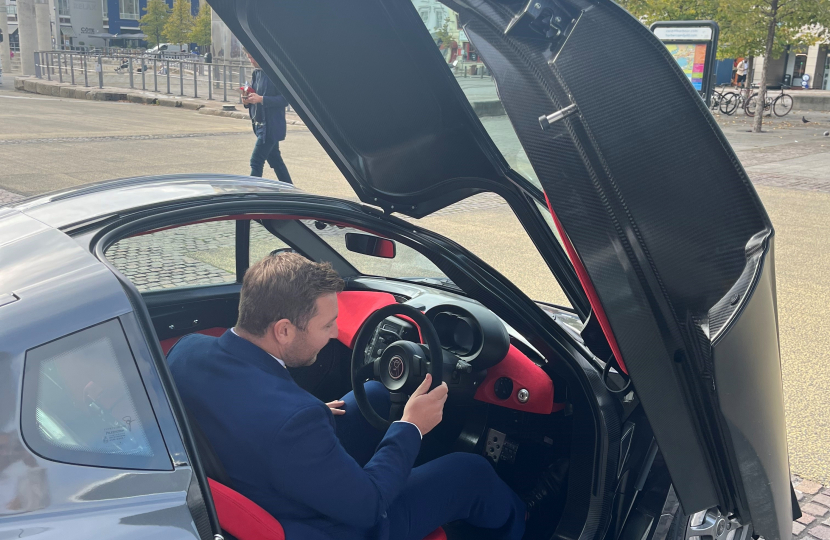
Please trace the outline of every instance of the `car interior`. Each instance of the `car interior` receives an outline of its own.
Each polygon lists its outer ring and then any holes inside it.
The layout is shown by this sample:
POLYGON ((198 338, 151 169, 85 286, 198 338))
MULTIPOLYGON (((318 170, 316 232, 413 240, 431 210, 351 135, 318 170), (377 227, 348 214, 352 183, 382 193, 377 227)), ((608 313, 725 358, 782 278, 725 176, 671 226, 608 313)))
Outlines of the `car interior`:
MULTIPOLYGON (((566 504, 569 460, 572 448, 573 417, 566 385, 543 368, 549 361, 514 329, 455 285, 427 256, 413 247, 351 225, 298 216, 260 215, 222 217, 141 232, 119 240, 107 248, 106 259, 140 291, 165 355, 183 335, 197 332, 217 337, 235 324, 242 278, 249 265, 268 255, 289 249, 316 261, 331 263, 347 284, 339 298, 338 336, 321 351, 315 365, 289 369, 297 384, 324 402, 338 399, 352 389, 354 368, 388 356, 387 350, 401 342, 421 343, 423 334, 410 317, 392 315, 369 327, 364 323, 381 308, 402 304, 423 313, 434 327, 443 349, 443 377, 450 389, 442 423, 425 437, 415 466, 450 452, 471 452, 486 456, 501 477, 528 503, 532 516, 528 523, 530 537, 548 537, 554 533, 566 504)), ((277 520, 233 490, 233 485, 199 427, 199 418, 188 418, 226 538, 284 538, 277 520)), ((459 523, 445 525, 427 538, 481 538, 482 531, 459 523)), ((580 319, 566 308, 544 306, 555 320, 579 332, 580 319)))

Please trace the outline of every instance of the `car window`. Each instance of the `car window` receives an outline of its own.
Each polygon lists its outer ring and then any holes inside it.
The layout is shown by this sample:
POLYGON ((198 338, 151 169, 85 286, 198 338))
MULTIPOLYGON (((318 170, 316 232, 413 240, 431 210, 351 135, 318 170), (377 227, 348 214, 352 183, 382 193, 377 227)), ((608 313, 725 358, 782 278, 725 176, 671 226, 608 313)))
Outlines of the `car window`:
POLYGON ((252 220, 250 231, 250 247, 249 256, 250 264, 252 265, 277 250, 292 249, 287 244, 266 229, 258 222, 252 220))
POLYGON ((345 237, 346 233, 369 234, 363 231, 313 220, 302 220, 303 223, 363 274, 397 278, 437 278, 443 280, 448 279, 441 270, 426 257, 417 251, 397 241, 395 257, 390 259, 376 257, 353 252, 346 248, 345 237))
POLYGON ((235 282, 236 221, 227 220, 186 225, 122 239, 109 247, 106 253, 106 258, 142 292, 189 287, 217 285, 235 282))
POLYGON ((425 228, 447 237, 464 246, 507 278, 532 299, 565 307, 571 306, 554 275, 507 203, 499 196, 493 193, 486 193, 471 197, 418 220, 410 220, 425 228))
POLYGON ((458 23, 458 14, 440 3, 432 1, 421 5, 421 18, 443 56, 449 68, 485 129, 511 168, 536 187, 541 190, 541 185, 502 105, 495 83, 481 56, 458 23))
POLYGON ((29 350, 26 355, 24 373, 22 430, 25 441, 36 453, 48 459, 76 464, 134 469, 171 470, 172 466, 133 357, 119 322, 114 319, 29 350))

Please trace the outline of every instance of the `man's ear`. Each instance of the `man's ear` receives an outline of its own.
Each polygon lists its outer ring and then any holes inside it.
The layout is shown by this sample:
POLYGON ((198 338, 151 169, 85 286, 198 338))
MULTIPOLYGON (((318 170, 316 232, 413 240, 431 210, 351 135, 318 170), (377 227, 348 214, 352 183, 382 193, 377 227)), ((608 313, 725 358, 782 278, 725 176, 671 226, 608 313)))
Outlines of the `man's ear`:
POLYGON ((278 343, 283 344, 289 343, 293 340, 296 329, 292 323, 287 319, 282 319, 274 323, 271 330, 272 334, 278 343))

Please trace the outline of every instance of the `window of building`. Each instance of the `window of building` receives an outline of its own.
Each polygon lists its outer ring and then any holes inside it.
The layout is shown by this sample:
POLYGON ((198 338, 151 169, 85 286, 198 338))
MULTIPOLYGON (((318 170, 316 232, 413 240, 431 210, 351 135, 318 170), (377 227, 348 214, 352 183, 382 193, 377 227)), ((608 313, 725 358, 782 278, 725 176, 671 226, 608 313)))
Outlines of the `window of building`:
POLYGON ((428 24, 428 21, 430 10, 427 6, 426 8, 421 8, 419 11, 420 17, 421 15, 422 21, 426 24, 428 24))
POLYGON ((140 18, 139 11, 139 0, 119 0, 120 18, 130 20, 137 20, 140 18))
POLYGON ((108 17, 108 4, 107 0, 102 0, 102 4, 103 16, 106 20, 108 17))
POLYGON ((113 319, 29 350, 26 354, 23 393, 22 430, 25 441, 35 452, 47 459, 75 464, 129 469, 172 470, 172 465, 132 354, 119 321, 113 319))
POLYGON ((70 16, 68 4, 68 0, 58 0, 58 5, 59 15, 62 16, 70 16))

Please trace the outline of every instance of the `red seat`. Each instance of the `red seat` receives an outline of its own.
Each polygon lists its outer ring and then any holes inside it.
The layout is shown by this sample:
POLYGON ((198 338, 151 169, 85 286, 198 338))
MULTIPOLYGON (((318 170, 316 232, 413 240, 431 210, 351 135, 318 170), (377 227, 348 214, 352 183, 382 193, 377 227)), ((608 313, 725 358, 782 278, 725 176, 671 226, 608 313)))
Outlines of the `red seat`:
MULTIPOLYGON (((247 498, 228 487, 209 478, 208 480, 221 528, 240 540, 286 540, 283 528, 277 520, 266 511, 247 498)), ((447 540, 446 533, 439 527, 423 540, 447 540)))

